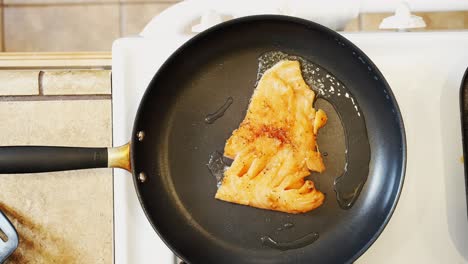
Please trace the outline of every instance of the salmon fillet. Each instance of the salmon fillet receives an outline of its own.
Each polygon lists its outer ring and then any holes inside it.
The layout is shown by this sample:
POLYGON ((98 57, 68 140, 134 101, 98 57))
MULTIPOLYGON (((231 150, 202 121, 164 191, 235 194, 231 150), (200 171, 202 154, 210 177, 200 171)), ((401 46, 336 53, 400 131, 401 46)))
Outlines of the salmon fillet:
POLYGON ((321 172, 326 169, 317 146, 316 140, 318 129, 325 125, 327 117, 324 111, 313 109, 313 103, 315 94, 305 82, 302 76, 299 62, 286 60, 278 63, 264 73, 257 86, 252 97, 245 117, 238 129, 234 130, 231 136, 227 141, 224 150, 224 155, 234 160, 232 165, 225 171, 223 181, 216 194, 215 198, 229 202, 261 208, 291 213, 303 213, 319 207, 324 201, 324 194, 316 189, 313 182, 305 179, 312 171, 321 172))

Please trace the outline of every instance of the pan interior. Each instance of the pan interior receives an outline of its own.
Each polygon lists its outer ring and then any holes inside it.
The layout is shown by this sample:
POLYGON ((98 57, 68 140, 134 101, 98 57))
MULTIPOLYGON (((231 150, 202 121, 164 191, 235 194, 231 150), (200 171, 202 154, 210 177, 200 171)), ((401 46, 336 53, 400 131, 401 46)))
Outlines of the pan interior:
POLYGON ((214 263, 222 259, 224 263, 287 263, 292 261, 345 262, 355 259, 378 235, 392 212, 400 190, 403 176, 405 151, 403 130, 398 108, 385 81, 377 69, 369 73, 368 67, 374 67, 364 54, 338 35, 313 23, 277 17, 257 17, 229 23, 214 29, 194 39, 174 54, 156 75, 142 101, 135 123, 134 131, 145 131, 145 140, 141 142, 133 140, 133 173, 145 172, 149 177, 145 183, 136 182, 137 191, 148 218, 159 234, 177 254, 191 262, 214 263), (329 117, 329 123, 321 131, 318 141, 321 152, 329 154, 324 158, 327 169, 323 174, 312 173, 311 177, 319 190, 326 194, 325 203, 317 209, 304 214, 295 215, 258 209, 215 200, 216 182, 206 165, 212 152, 222 151, 226 140, 242 121, 255 85, 259 56, 273 49, 301 56, 325 68, 348 87, 358 101, 366 120, 371 156, 368 179, 355 205, 349 211, 339 208, 333 189, 333 180, 341 174, 345 162, 343 129, 337 113, 327 101, 317 101, 316 106, 324 109, 329 117), (259 239, 266 235, 283 242, 294 240, 317 231, 320 237, 316 242, 301 248, 285 251, 280 251, 264 246, 259 239), (223 105, 230 96, 234 100, 222 117, 211 124, 205 123, 205 117, 223 105), (286 223, 294 226, 279 231, 286 223), (353 53, 363 54, 358 61, 353 53))

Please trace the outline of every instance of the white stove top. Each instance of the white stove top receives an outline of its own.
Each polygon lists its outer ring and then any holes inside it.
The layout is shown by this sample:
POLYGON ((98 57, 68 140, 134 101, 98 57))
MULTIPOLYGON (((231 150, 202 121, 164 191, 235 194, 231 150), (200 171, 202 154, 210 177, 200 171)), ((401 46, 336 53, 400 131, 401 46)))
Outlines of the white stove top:
MULTIPOLYGON (((356 263, 468 263, 468 226, 463 171, 459 101, 459 89, 463 74, 468 65, 468 32, 421 33, 355 33, 343 35, 362 49, 379 68, 392 88, 402 112, 407 136, 408 154, 406 177, 400 200, 392 218, 380 237, 356 263)), ((114 146, 124 144, 129 140, 134 118, 139 101, 147 85, 159 67, 172 52, 191 37, 187 30, 204 10, 190 0, 167 10, 157 17, 146 27, 141 36, 120 39, 115 42, 112 50, 113 56, 113 122, 114 146)), ((174 263, 175 257, 159 238, 146 219, 136 196, 131 177, 126 171, 114 170, 115 263, 174 263)))

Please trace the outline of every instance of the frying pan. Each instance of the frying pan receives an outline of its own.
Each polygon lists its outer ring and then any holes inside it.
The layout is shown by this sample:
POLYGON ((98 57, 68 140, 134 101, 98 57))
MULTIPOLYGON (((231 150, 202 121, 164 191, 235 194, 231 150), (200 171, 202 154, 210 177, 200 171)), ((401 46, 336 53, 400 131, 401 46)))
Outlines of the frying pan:
MULTIPOLYGON (((196 36, 181 47, 163 64, 150 83, 142 99, 134 121, 133 134, 129 144, 116 148, 86 148, 23 146, 1 147, 0 152, 0 173, 21 173, 104 167, 119 167, 132 172, 135 186, 141 205, 149 221, 162 239, 182 259, 191 263, 341 263, 354 261, 375 241, 388 222, 395 208, 403 183, 406 158, 406 146, 403 122, 395 99, 384 77, 366 55, 350 42, 335 32, 313 22, 290 17, 267 15, 235 19, 216 26, 196 36), (326 194, 325 204, 309 213, 295 215, 253 208, 215 200, 216 182, 206 166, 210 153, 222 150, 226 140, 243 119, 256 82, 258 58, 262 53, 277 50, 303 57, 331 73, 347 87, 358 103, 360 114, 365 120, 366 135, 353 133, 353 123, 346 118, 354 118, 338 104, 334 107, 344 126, 348 144, 359 141, 370 150, 370 161, 357 167, 368 167, 368 178, 352 208, 342 209, 338 204, 333 189, 333 175, 311 174, 318 188, 326 194), (317 241, 287 250, 271 248, 261 243, 261 236, 269 235, 281 243, 296 240, 312 232, 319 235, 317 241), (233 103, 223 116, 213 124, 204 123, 205 115, 214 111, 229 97, 233 98, 233 103), (289 223, 295 226, 282 231, 280 227, 289 223), (364 135, 367 142, 360 141, 364 135)), ((347 153, 348 167, 361 155, 358 148, 347 153)), ((326 169, 333 172, 334 166, 325 159, 326 169)), ((326 136, 325 129, 321 135, 326 136)))

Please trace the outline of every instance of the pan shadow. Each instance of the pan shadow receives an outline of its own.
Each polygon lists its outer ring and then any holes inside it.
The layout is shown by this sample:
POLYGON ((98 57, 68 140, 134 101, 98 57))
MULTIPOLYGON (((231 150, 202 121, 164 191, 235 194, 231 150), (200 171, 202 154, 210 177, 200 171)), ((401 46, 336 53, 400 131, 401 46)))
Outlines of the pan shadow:
POLYGON ((17 230, 19 238, 19 245, 15 252, 9 257, 5 264, 22 263, 79 263, 77 252, 67 241, 52 233, 45 227, 35 222, 31 219, 13 208, 0 201, 0 209, 5 213, 17 230))

